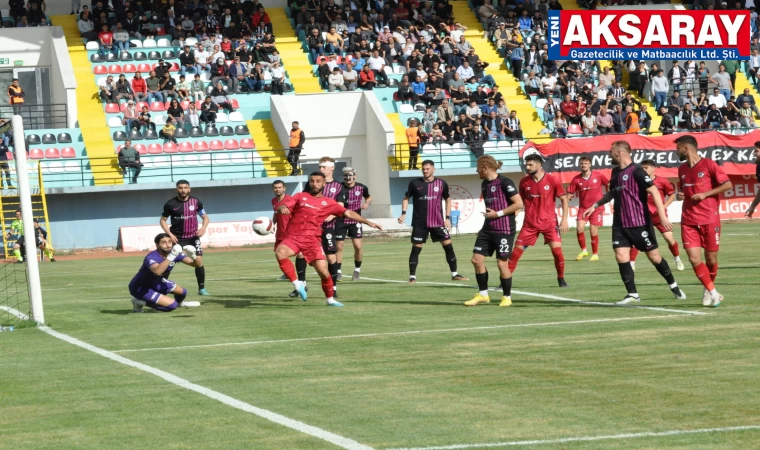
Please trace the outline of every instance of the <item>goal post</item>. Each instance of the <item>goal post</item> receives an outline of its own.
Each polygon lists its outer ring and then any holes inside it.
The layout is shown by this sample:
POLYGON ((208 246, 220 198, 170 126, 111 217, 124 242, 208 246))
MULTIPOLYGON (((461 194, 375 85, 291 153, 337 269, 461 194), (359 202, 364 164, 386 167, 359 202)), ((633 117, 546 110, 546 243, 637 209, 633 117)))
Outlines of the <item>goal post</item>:
POLYGON ((39 264, 36 257, 36 242, 34 230, 34 219, 29 178, 29 169, 27 161, 26 144, 23 121, 21 115, 14 115, 12 119, 14 150, 14 156, 16 164, 17 183, 20 207, 24 226, 24 244, 27 250, 26 265, 29 301, 33 320, 38 324, 44 324, 44 315, 39 270, 39 264))

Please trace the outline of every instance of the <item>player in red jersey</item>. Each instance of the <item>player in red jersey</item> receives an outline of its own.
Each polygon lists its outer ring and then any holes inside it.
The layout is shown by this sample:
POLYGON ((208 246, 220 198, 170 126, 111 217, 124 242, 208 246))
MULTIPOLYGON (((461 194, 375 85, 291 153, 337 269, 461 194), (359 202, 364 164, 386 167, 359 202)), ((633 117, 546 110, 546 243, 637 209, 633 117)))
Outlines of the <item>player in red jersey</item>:
MULTIPOLYGON (((754 145, 754 155, 756 159, 756 180, 760 183, 760 141, 757 141, 754 145)), ((752 202, 745 213, 745 215, 748 219, 752 217, 758 204, 760 204, 760 191, 759 189, 752 202)))
MULTIPOLYGON (((609 179, 601 173, 591 171, 591 160, 583 155, 579 160, 581 172, 572 179, 567 190, 569 202, 576 195, 579 199, 579 205, 577 217, 577 237, 581 251, 576 258, 576 261, 580 261, 585 257, 589 256, 586 245, 585 234, 585 226, 587 219, 583 217, 584 211, 603 197, 605 190, 609 185, 609 179)), ((598 229, 603 223, 603 216, 604 208, 600 207, 595 210, 588 219, 590 226, 590 232, 592 248, 592 254, 589 261, 598 261, 598 229)))
POLYGON ((289 258, 297 255, 300 251, 308 264, 312 265, 320 277, 323 290, 326 297, 328 306, 344 306, 333 298, 334 293, 333 282, 327 267, 326 259, 321 240, 323 222, 330 216, 343 216, 382 231, 380 226, 345 208, 330 198, 322 196, 326 176, 320 172, 312 172, 309 177, 309 192, 300 193, 283 202, 277 209, 277 214, 291 215, 287 230, 287 236, 275 250, 279 265, 283 272, 293 284, 300 297, 305 301, 307 297, 304 283, 297 278, 295 267, 289 258))
MULTIPOLYGON (((277 208, 285 201, 292 198, 286 192, 286 188, 285 183, 281 180, 275 180, 272 185, 274 196, 271 201, 273 209, 273 215, 272 222, 276 225, 276 229, 274 249, 276 249, 286 236, 286 231, 290 216, 277 213, 277 208)), ((307 265, 303 255, 299 253, 296 257, 295 265, 297 274, 299 280, 305 283, 306 275, 306 269, 307 265)), ((298 292, 294 290, 288 296, 293 298, 298 296, 298 292)), ((289 280, 284 274, 279 280, 289 280)), ((308 291, 308 287, 304 288, 308 291)))
POLYGON ((550 246, 556 268, 559 287, 568 287, 564 279, 564 257, 562 253, 560 233, 565 233, 568 229, 568 199, 560 181, 552 175, 544 172, 542 166, 543 160, 539 154, 532 154, 525 157, 526 176, 519 183, 519 193, 525 205, 523 224, 517 239, 515 247, 509 260, 509 272, 514 272, 519 259, 527 247, 532 246, 536 243, 539 234, 543 235, 545 243, 550 246), (562 221, 558 224, 555 207, 557 197, 562 202, 562 221))
POLYGON ((679 159, 684 162, 678 169, 680 191, 677 196, 678 200, 683 200, 681 225, 683 246, 697 277, 704 286, 703 306, 718 307, 723 299, 713 285, 718 271, 718 255, 721 225, 719 211, 719 194, 732 188, 732 184, 722 169, 714 161, 700 156, 697 151, 697 141, 693 136, 683 135, 675 140, 679 159), (704 249, 705 263, 701 258, 701 249, 704 249))
MULTIPOLYGON (((649 159, 641 162, 640 165, 649 176, 659 193, 667 214, 667 208, 675 199, 675 188, 673 184, 664 177, 657 177, 655 173, 657 166, 654 160, 649 159)), ((676 266, 679 271, 683 271, 685 267, 680 257, 680 253, 677 241, 673 235, 672 231, 668 231, 660 221, 657 209, 652 196, 648 195, 648 207, 652 221, 653 226, 660 232, 667 243, 668 247, 675 259, 676 266)), ((635 263, 639 250, 632 246, 630 253, 630 262, 635 271, 635 263)))

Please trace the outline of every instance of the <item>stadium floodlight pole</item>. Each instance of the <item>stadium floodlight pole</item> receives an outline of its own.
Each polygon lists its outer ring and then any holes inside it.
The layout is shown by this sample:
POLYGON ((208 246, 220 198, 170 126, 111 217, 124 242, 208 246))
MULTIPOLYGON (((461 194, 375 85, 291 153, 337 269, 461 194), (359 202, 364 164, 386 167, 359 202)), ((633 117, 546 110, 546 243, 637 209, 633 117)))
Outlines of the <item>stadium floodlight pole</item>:
POLYGON ((12 120, 13 134, 18 190, 24 228, 24 244, 27 251, 26 264, 32 314, 33 320, 39 324, 44 324, 44 316, 38 263, 36 253, 37 248, 34 230, 33 213, 31 198, 31 192, 29 180, 25 138, 23 120, 20 115, 13 115, 12 120))

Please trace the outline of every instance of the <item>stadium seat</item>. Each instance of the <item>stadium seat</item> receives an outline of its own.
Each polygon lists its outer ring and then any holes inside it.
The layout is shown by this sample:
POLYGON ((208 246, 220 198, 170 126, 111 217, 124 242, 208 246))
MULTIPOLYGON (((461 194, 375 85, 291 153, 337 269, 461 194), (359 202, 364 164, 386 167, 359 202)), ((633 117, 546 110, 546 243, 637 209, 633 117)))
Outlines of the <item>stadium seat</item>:
POLYGON ((572 124, 568 126, 568 134, 581 134, 584 132, 583 131, 580 125, 576 124, 572 124))
POLYGON ((177 127, 175 131, 175 137, 179 139, 180 138, 187 138, 190 136, 189 135, 185 128, 181 127, 177 127))
POLYGON ((58 159, 61 157, 60 152, 58 149, 54 148, 48 148, 45 152, 45 158, 48 159, 58 159))
POLYGON ((146 146, 142 144, 135 144, 134 147, 137 150, 140 155, 144 155, 148 153, 146 146))
POLYGON ((55 135, 54 135, 50 133, 46 133, 41 137, 42 144, 48 145, 57 143, 56 142, 56 140, 55 135))
POLYGON ((164 107, 163 103, 154 101, 150 105, 150 111, 155 112, 161 112, 165 111, 165 107, 164 107))
POLYGON ((167 118, 167 116, 162 114, 157 115, 153 116, 153 120, 154 124, 158 127, 162 127, 166 122, 167 118))
POLYGON ((187 45, 191 47, 191 48, 196 45, 197 45, 198 41, 197 38, 193 37, 187 37, 185 41, 185 45, 187 45))
POLYGON ((163 145, 163 152, 166 153, 178 153, 178 146, 172 142, 168 142, 163 145))
MULTIPOLYGON (((231 105, 233 109, 238 110, 240 107, 238 100, 234 98, 231 98, 230 101, 230 105, 231 105)), ((243 121, 245 119, 242 119, 242 112, 241 115, 241 120, 239 121, 243 121)))
POLYGON ((148 129, 144 134, 144 138, 147 140, 155 140, 159 138, 157 132, 151 129, 148 129))
POLYGON ((178 58, 172 50, 165 50, 162 54, 163 58, 166 59, 173 59, 178 58))
MULTIPOLYGON (((131 53, 127 51, 122 51, 119 56, 120 61, 133 61, 134 58, 133 57, 131 53)), ((124 69, 125 71, 127 70, 125 69, 124 69)))
POLYGON ((188 109, 191 102, 190 100, 183 100, 180 104, 181 108, 186 111, 188 109))
POLYGON ((142 47, 145 48, 155 48, 157 45, 155 40, 151 39, 146 39, 142 41, 142 47))
MULTIPOLYGON (((114 103, 107 103, 105 108, 105 112, 111 114, 119 113, 120 111, 120 107, 118 104, 114 103)), ((123 104, 125 108, 126 110, 126 103, 123 104)))
POLYGON ((151 51, 148 53, 148 57, 150 60, 154 60, 156 61, 162 59, 161 56, 160 52, 156 51, 151 51))
MULTIPOLYGON (((229 121, 234 122, 244 122, 245 120, 243 114, 238 111, 236 111, 229 114, 229 121)), ((237 100, 232 99, 233 106, 236 110, 239 107, 234 105, 237 104, 237 100)))
POLYGON ((28 154, 29 155, 29 159, 35 159, 39 160, 40 159, 44 159, 44 154, 42 150, 38 149, 31 149, 28 154))
POLYGON ((140 101, 142 102, 136 102, 136 109, 139 113, 140 110, 141 112, 143 107, 149 107, 149 104, 146 102, 140 101))
POLYGON ((234 131, 232 127, 228 126, 224 126, 220 128, 220 135, 223 136, 234 136, 234 131))
POLYGON ((120 74, 122 73, 122 69, 120 65, 110 65, 108 69, 108 72, 111 74, 120 74))
POLYGON ((539 98, 541 99, 536 100, 536 109, 543 110, 543 109, 547 103, 547 99, 543 98, 539 98))
MULTIPOLYGON (((129 139, 133 141, 142 140, 144 139, 143 134, 137 129, 132 129, 129 133, 129 139)), ((119 140, 123 141, 126 140, 126 133, 122 132, 118 132, 114 133, 114 140, 119 140), (125 135, 122 139, 116 139, 117 134, 125 135)))
POLYGON ((154 143, 149 145, 148 146, 148 154, 162 154, 163 152, 163 148, 160 144, 154 143))
POLYGON ((90 61, 93 63, 101 63, 105 61, 105 59, 101 54, 97 53, 96 53, 91 56, 90 61))
POLYGON ((401 104, 399 107, 399 113, 406 114, 410 114, 414 113, 414 108, 412 105, 408 104, 401 104))
POLYGON ((65 171, 71 173, 75 173, 83 171, 82 170, 81 162, 69 161, 65 163, 64 168, 65 171))
POLYGON ((60 173, 64 172, 65 168, 64 164, 60 162, 52 162, 48 164, 48 169, 50 173, 60 173))
POLYGON ((229 158, 228 154, 221 153, 223 154, 218 154, 214 155, 214 159, 213 160, 214 164, 219 165, 226 165, 231 164, 230 158, 229 158))
POLYGON ((248 129, 247 125, 239 125, 235 127, 235 134, 238 135, 250 135, 249 129, 248 129))
POLYGON ((143 44, 141 40, 137 39, 131 39, 130 42, 130 47, 135 48, 142 48, 143 46, 143 44))
POLYGON ((107 67, 104 65, 96 65, 98 66, 93 66, 93 73, 97 75, 106 75, 108 72, 107 67))
POLYGON ((149 73, 151 70, 151 68, 149 64, 145 63, 142 63, 138 65, 137 71, 145 73, 149 73))
POLYGON ((165 38, 162 38, 157 40, 157 47, 171 47, 171 42, 170 40, 165 38))
POLYGON ((199 164, 199 160, 197 156, 189 155, 184 157, 184 164, 187 166, 198 166, 199 164))
POLYGON ((216 126, 214 125, 207 125, 205 129, 204 136, 210 137, 214 137, 219 136, 219 132, 216 126))
POLYGON ((240 140, 240 148, 245 149, 254 149, 255 145, 254 141, 250 138, 245 138, 240 140))
POLYGON ((196 102, 196 108, 199 112, 199 114, 201 110, 201 106, 203 102, 204 101, 199 100, 197 101, 196 102))
POLYGON ((76 152, 73 148, 69 147, 64 147, 66 148, 61 149, 61 157, 64 158, 75 158, 76 156, 76 152))
POLYGON ((224 148, 227 150, 236 150, 240 148, 239 142, 233 139, 229 139, 224 142, 224 148))
POLYGON ((184 141, 186 142, 181 142, 179 146, 179 152, 182 153, 189 153, 195 151, 193 150, 193 146, 191 143, 184 141))
POLYGON ((72 139, 70 134, 65 132, 63 132, 58 134, 57 141, 59 143, 72 143, 72 139))
POLYGON ((7 155, 7 159, 9 160, 13 160, 14 158, 13 153, 9 151, 5 154, 7 155))
POLYGON ((218 114, 217 112, 216 123, 226 123, 230 121, 230 120, 227 114, 225 113, 219 112, 218 114))
POLYGON ((196 141, 194 144, 194 150, 197 152, 204 152, 209 150, 209 148, 208 144, 204 141, 196 141))
POLYGON ((86 43, 86 50, 99 50, 99 43, 96 41, 91 41, 86 43))
POLYGON ((180 67, 178 62, 173 62, 169 70, 171 72, 178 72, 180 71, 180 67))
POLYGON ((137 67, 133 64, 129 63, 130 64, 125 64, 122 68, 122 70, 124 74, 131 73, 133 74, 134 73, 137 71, 137 67))
POLYGON ((148 59, 147 56, 148 55, 144 52, 140 51, 141 52, 137 52, 133 55, 135 61, 144 61, 148 59))
MULTIPOLYGON (((116 141, 126 141, 127 139, 127 134, 123 131, 117 131, 113 133, 113 140, 116 141)), ((136 140, 136 139, 131 132, 130 137, 131 140, 136 140)), ((139 131, 135 130, 133 130, 133 132, 137 132, 139 135, 139 131)), ((142 136, 140 136, 139 139, 142 139, 142 136)))
POLYGON ((112 53, 108 53, 106 56, 106 61, 109 62, 118 62, 119 60, 118 56, 112 53))
POLYGON ((121 118, 117 116, 115 116, 109 118, 107 123, 109 127, 113 128, 122 127, 124 126, 121 118))
POLYGON ((222 141, 218 140, 212 140, 209 144, 209 149, 215 151, 224 150, 224 144, 222 141))

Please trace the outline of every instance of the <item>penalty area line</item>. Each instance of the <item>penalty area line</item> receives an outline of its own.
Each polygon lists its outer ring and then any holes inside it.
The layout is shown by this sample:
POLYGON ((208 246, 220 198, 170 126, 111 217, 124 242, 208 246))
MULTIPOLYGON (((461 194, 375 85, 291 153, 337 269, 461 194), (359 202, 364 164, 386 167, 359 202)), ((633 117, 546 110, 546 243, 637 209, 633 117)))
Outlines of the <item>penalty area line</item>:
MULTIPOLYGON (((532 297, 541 298, 574 303, 600 306, 639 309, 665 312, 676 313, 687 315, 709 315, 708 313, 697 311, 682 310, 658 307, 635 305, 618 305, 614 303, 581 300, 558 296, 517 290, 512 290, 512 293, 532 297)), ((416 284, 433 285, 457 287, 464 287, 473 289, 477 289, 475 286, 456 283, 434 282, 416 281, 416 284)), ((408 284, 408 281, 362 277, 361 280, 374 281, 402 284, 408 284)), ((494 291, 500 290, 495 288, 489 288, 489 290, 494 291)))
POLYGON ((490 448, 520 446, 543 445, 561 444, 577 442, 588 442, 604 440, 617 440, 639 438, 676 436, 683 435, 756 430, 760 430, 760 425, 747 425, 742 426, 711 428, 688 430, 674 430, 659 432, 643 432, 612 435, 573 437, 545 440, 536 440, 514 441, 491 443, 461 444, 438 446, 397 448, 389 448, 384 450, 455 450, 475 448, 490 448))
POLYGON ((673 314, 668 315, 598 319, 536 323, 514 324, 458 328, 417 330, 358 334, 286 339, 220 343, 216 344, 204 344, 169 347, 113 350, 113 353, 127 353, 147 351, 156 351, 189 349, 236 346, 274 344, 329 340, 399 336, 441 333, 464 332, 516 328, 573 325, 645 320, 679 317, 683 315, 673 314))

